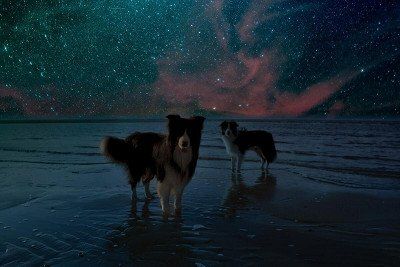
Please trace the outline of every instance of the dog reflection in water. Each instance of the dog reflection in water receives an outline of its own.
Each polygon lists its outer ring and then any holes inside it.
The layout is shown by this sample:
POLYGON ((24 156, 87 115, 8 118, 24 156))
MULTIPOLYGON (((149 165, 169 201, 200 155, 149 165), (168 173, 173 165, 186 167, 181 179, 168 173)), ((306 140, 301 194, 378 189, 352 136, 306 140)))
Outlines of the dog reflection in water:
POLYGON ((231 187, 228 192, 224 200, 223 204, 226 208, 225 215, 226 217, 230 218, 235 216, 238 210, 242 210, 247 208, 250 206, 255 205, 263 200, 271 200, 274 196, 276 185, 276 178, 272 175, 267 172, 262 172, 253 185, 246 185, 243 181, 242 174, 231 174, 231 187))

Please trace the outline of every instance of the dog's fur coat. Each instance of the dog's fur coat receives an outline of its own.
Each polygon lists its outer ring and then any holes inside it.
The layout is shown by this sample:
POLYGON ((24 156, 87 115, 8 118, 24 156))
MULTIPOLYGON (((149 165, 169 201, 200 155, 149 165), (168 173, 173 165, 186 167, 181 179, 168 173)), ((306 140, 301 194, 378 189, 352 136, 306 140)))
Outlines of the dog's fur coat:
POLYGON ((175 195, 175 212, 179 213, 181 210, 181 202, 183 190, 194 174, 197 163, 202 130, 205 118, 198 116, 187 118, 182 118, 178 115, 168 115, 168 132, 166 135, 150 132, 146 132, 142 133, 138 132, 132 134, 125 139, 120 139, 113 137, 107 137, 103 139, 101 147, 103 154, 115 162, 123 164, 127 169, 132 190, 132 199, 136 199, 136 186, 141 178, 145 186, 145 191, 148 198, 152 197, 150 193, 149 186, 150 181, 156 176, 158 181, 157 189, 164 215, 169 215, 169 200, 171 193, 175 195))

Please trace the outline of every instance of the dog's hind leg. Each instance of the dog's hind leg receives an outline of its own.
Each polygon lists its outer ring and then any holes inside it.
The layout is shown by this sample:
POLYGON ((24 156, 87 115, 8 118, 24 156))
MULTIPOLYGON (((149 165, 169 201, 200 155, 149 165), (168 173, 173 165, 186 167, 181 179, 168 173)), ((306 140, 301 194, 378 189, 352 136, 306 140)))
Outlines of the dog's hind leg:
POLYGON ((236 160, 237 160, 236 164, 237 162, 236 172, 239 173, 241 172, 241 166, 243 161, 244 155, 240 153, 239 153, 236 160))
POLYGON ((150 181, 146 181, 145 183, 144 181, 145 192, 146 198, 149 199, 149 200, 154 198, 155 197, 151 194, 150 189, 150 181))
POLYGON ((261 159, 261 170, 264 171, 265 164, 266 162, 264 158, 262 156, 261 159))
POLYGON ((265 173, 268 174, 269 172, 269 168, 268 170, 269 166, 269 162, 267 160, 267 164, 265 169, 265 173))
POLYGON ((260 158, 261 156, 262 164, 262 171, 264 172, 268 172, 269 161, 268 160, 268 148, 264 147, 261 147, 260 151, 259 152, 260 158), (265 165, 265 163, 267 163, 266 166, 266 168, 265 165), (264 166, 265 168, 264 170, 264 166))
POLYGON ((129 182, 131 187, 132 194, 131 192, 131 214, 132 218, 136 217, 137 207, 137 193, 136 191, 137 181, 132 175, 131 177, 131 173, 129 173, 130 175, 129 179, 130 178, 129 182))
POLYGON ((261 171, 264 172, 265 165, 266 159, 263 153, 263 152, 262 148, 258 147, 259 146, 255 146, 254 149, 254 150, 260 158, 261 164, 261 171))
POLYGON ((154 198, 150 191, 150 182, 153 178, 154 176, 152 172, 148 169, 142 179, 145 189, 145 194, 147 199, 149 199, 149 200, 154 198))
POLYGON ((231 157, 231 172, 234 172, 235 170, 236 160, 238 160, 234 157, 231 157))
POLYGON ((136 201, 137 199, 136 184, 136 182, 130 181, 132 194, 131 195, 131 199, 132 201, 136 201))
POLYGON ((137 183, 140 179, 141 175, 140 174, 140 170, 136 169, 132 163, 127 164, 127 168, 129 176, 129 182, 131 186, 132 194, 131 199, 133 200, 131 201, 136 201, 137 197, 136 189, 137 183))

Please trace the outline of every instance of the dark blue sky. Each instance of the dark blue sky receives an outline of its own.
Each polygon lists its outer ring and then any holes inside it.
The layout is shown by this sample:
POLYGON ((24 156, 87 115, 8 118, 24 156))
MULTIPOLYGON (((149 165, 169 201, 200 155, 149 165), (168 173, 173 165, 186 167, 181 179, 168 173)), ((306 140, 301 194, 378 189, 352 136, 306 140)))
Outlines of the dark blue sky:
POLYGON ((400 7, 397 1, 293 1, 199 1, 77 0, 53 1, 37 0, 2 0, 0 13, 0 116, 20 115, 150 115, 171 112, 191 113, 196 112, 212 112, 258 116, 324 114, 363 115, 398 115, 400 105, 400 7))

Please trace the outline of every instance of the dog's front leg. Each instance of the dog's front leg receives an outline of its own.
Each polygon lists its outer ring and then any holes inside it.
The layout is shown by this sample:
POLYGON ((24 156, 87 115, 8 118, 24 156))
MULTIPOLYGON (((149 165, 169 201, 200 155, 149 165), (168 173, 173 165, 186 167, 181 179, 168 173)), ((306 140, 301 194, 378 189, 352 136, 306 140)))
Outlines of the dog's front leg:
POLYGON ((161 206, 163 213, 164 216, 167 217, 169 216, 169 202, 170 192, 171 190, 169 184, 165 181, 161 182, 159 182, 158 185, 157 189, 160 200, 161 206))
POLYGON ((183 187, 179 187, 181 188, 177 188, 173 191, 175 191, 175 200, 174 202, 175 214, 179 216, 181 214, 182 208, 182 201, 183 187))

